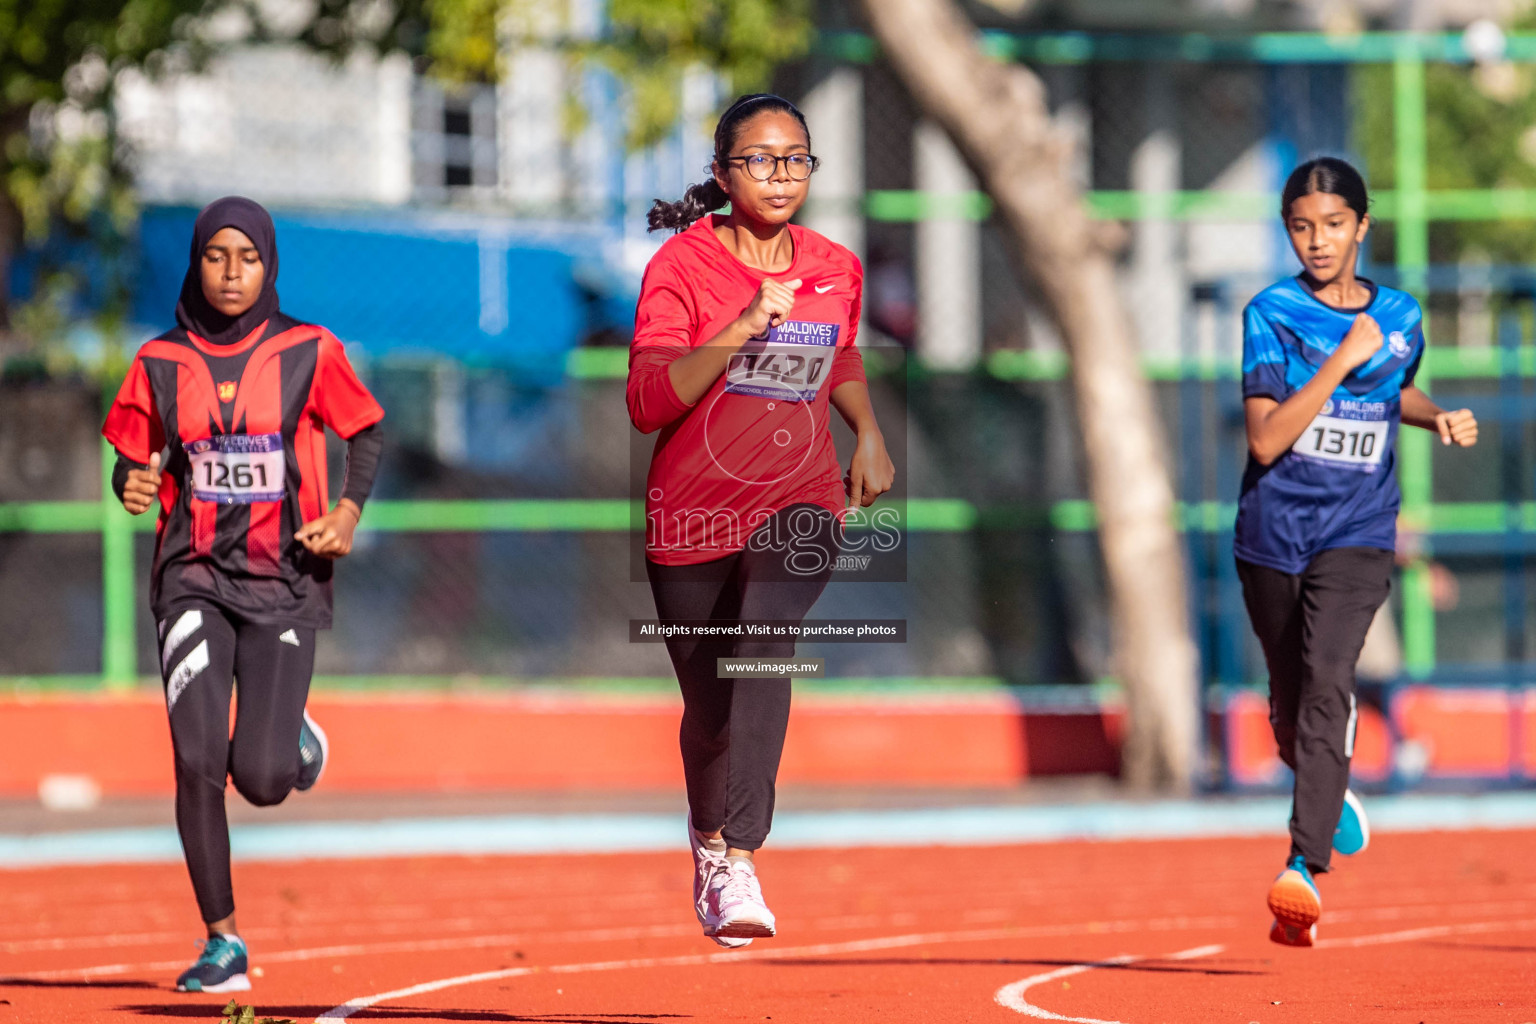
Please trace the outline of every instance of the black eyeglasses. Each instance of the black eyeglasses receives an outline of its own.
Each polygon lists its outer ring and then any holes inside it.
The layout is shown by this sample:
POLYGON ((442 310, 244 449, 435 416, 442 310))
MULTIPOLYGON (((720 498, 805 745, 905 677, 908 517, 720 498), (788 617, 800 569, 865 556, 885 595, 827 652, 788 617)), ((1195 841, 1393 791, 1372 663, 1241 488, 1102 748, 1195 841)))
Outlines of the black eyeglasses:
POLYGON ((777 172, 778 164, 782 161, 791 180, 801 181, 806 180, 819 164, 819 159, 809 154, 792 154, 780 157, 765 153, 756 153, 752 155, 729 157, 723 161, 728 164, 742 162, 749 176, 758 181, 767 181, 773 178, 777 172))

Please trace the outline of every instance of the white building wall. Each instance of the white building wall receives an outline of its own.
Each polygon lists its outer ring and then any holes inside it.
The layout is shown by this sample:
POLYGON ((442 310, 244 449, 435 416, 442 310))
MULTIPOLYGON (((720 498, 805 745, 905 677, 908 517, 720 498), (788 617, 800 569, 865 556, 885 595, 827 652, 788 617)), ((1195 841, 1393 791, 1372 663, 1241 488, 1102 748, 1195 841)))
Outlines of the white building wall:
POLYGON ((498 90, 500 163, 505 172, 500 195, 521 208, 552 208, 567 197, 566 146, 563 118, 568 78, 565 57, 551 47, 522 46, 511 51, 506 78, 498 90))
POLYGON ((982 317, 980 229, 976 221, 941 207, 953 205, 977 188, 976 180, 942 128, 926 120, 919 123, 914 134, 914 177, 917 188, 939 199, 940 215, 925 218, 916 225, 915 273, 918 297, 917 354, 928 367, 941 370, 966 370, 975 365, 982 355, 982 317))
POLYGON ((216 58, 204 74, 178 74, 157 82, 137 73, 122 76, 118 104, 121 132, 131 147, 139 195, 147 202, 203 202, 232 192, 275 203, 399 203, 408 197, 410 177, 409 122, 411 75, 408 60, 401 55, 380 59, 359 53, 340 67, 294 46, 264 46, 235 50, 216 58))
MULTIPOLYGON (((1183 316, 1189 288, 1185 276, 1180 225, 1169 216, 1142 219, 1133 226, 1126 281, 1128 302, 1135 330, 1143 352, 1164 357, 1179 355, 1182 347, 1183 316)), ((1147 132, 1131 156, 1129 174, 1131 188, 1144 196, 1169 199, 1179 190, 1181 181, 1181 147, 1170 77, 1155 70, 1146 76, 1147 89, 1143 99, 1147 132)))
POLYGON ((806 226, 847 247, 863 260, 865 237, 862 201, 864 190, 864 113, 862 76, 858 68, 838 68, 808 92, 800 105, 811 132, 813 152, 822 162, 813 177, 804 217, 806 226))

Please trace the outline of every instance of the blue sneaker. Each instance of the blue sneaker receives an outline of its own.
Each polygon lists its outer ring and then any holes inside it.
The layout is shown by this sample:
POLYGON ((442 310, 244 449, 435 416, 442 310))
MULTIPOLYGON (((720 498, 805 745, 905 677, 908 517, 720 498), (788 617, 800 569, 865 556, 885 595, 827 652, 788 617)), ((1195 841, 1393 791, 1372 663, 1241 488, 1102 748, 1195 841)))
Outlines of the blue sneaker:
POLYGON ((242 939, 233 935, 218 935, 202 941, 203 950, 196 962, 177 978, 176 991, 219 993, 250 990, 251 986, 247 976, 247 949, 242 939))
POLYGON ((1321 915, 1321 897, 1302 854, 1293 857, 1272 885, 1267 898, 1268 905, 1275 918, 1270 934, 1270 940, 1279 944, 1302 947, 1312 947, 1316 941, 1316 925, 1321 915))
POLYGON ((1349 855, 1357 854, 1368 847, 1370 836, 1369 824, 1363 806, 1357 796, 1350 790, 1346 790, 1344 806, 1332 842, 1333 849, 1340 854, 1349 855))
POLYGON ((303 715, 300 733, 300 752, 301 766, 296 788, 301 791, 308 791, 318 782, 325 768, 328 755, 328 739, 325 733, 311 717, 306 708, 303 715))

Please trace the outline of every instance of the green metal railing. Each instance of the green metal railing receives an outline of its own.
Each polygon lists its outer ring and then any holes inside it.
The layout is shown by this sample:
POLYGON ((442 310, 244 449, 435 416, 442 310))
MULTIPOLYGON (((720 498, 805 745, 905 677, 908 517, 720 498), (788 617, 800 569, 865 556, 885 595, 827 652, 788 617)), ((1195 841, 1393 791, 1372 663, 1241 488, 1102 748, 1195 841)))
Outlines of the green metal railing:
MULTIPOLYGON (((1019 35, 990 32, 983 37, 987 51, 1001 58, 1043 64, 1078 64, 1096 61, 1219 61, 1270 64, 1327 63, 1384 63, 1393 66, 1396 190, 1375 193, 1373 215, 1396 222, 1396 261, 1400 282, 1423 297, 1428 262, 1428 225, 1431 221, 1536 217, 1536 190, 1427 190, 1425 63, 1470 61, 1459 34, 1364 33, 1355 35, 1265 34, 1244 37, 1166 36, 1019 35)), ((150 517, 127 517, 112 499, 107 481, 111 460, 104 448, 102 501, 0 504, 0 532, 101 533, 104 605, 102 680, 109 686, 127 685, 136 675, 133 535, 152 528, 150 517)), ((364 531, 541 530, 631 530, 640 519, 628 499, 604 501, 370 502, 364 531)), ((1099 190, 1086 196, 1094 215, 1111 219, 1262 220, 1276 215, 1276 194, 1189 191, 1149 194, 1099 190)), ((1507 529, 1509 508, 1499 503, 1431 503, 1430 437, 1421 431, 1405 431, 1399 440, 1404 516, 1432 531, 1498 532, 1507 529)), ((1046 509, 981 509, 965 501, 911 499, 906 506, 910 530, 965 530, 1004 519, 1047 522, 1062 530, 1092 530, 1093 507, 1082 501, 1061 502, 1046 509)), ((932 218, 985 219, 992 209, 985 194, 931 195, 908 191, 876 191, 861 200, 865 215, 879 221, 914 221, 932 218)), ((1404 580, 1405 654, 1410 674, 1426 675, 1435 665, 1435 617, 1429 598, 1427 569, 1410 567, 1404 580)), ((1436 379, 1494 377, 1502 373, 1502 352, 1430 349, 1417 381, 1426 387, 1436 379)), ((1066 358, 1062 354, 1013 352, 993 355, 986 370, 1010 380, 1056 380, 1066 375, 1066 358)), ((627 355, 624 350, 594 349, 572 352, 565 369, 575 380, 623 377, 627 355)), ((1156 380, 1236 378, 1236 366, 1176 361, 1149 361, 1146 372, 1156 380)), ((819 51, 835 59, 863 64, 877 58, 877 48, 866 35, 833 32, 820 37, 819 51)), ((1207 503, 1180 510, 1185 527, 1218 530, 1231 522, 1231 505, 1207 503)), ((1509 34, 1504 57, 1513 61, 1536 62, 1536 32, 1509 34)), ((1536 376, 1536 350, 1526 346, 1517 353, 1520 375, 1536 376)), ((1536 509, 1526 504, 1518 508, 1519 522, 1536 525, 1536 509)))
MULTIPOLYGON (((102 443, 103 500, 0 503, 0 533, 98 534, 102 537, 103 631, 101 683, 113 689, 132 685, 137 675, 135 613, 140 596, 135 574, 133 535, 154 531, 154 516, 129 516, 111 496, 109 474, 113 451, 102 443)), ((603 499, 434 500, 370 501, 360 533, 466 532, 632 532, 641 528, 644 513, 638 503, 625 498, 603 499)), ((1046 527, 1069 533, 1090 532, 1097 526, 1093 503, 1076 498, 1047 504, 995 503, 984 506, 961 499, 911 498, 899 510, 901 527, 913 533, 966 532, 975 529, 1046 527)), ((1513 507, 1497 502, 1430 503, 1425 477, 1416 505, 1408 507, 1406 472, 1404 515, 1424 533, 1493 535, 1507 531, 1513 521, 1526 530, 1536 530, 1536 502, 1513 507)), ((1496 378, 1509 369, 1524 378, 1536 378, 1536 347, 1524 346, 1511 353, 1498 349, 1430 348, 1420 369, 1421 379, 1468 380, 1496 378)), ((997 379, 1039 383, 1060 382, 1069 366, 1062 353, 1003 351, 991 354, 984 371, 997 379)), ((1229 361, 1148 359, 1143 371, 1155 381, 1238 381, 1238 367, 1229 361)), ((567 375, 578 380, 622 380, 626 372, 626 349, 583 349, 568 355, 567 375)), ((1208 501, 1177 506, 1178 526, 1187 531, 1222 532, 1230 529, 1236 513, 1235 503, 1208 501)), ((1417 648, 1420 671, 1433 669, 1433 646, 1417 648)), ((79 688, 87 677, 59 677, 53 685, 79 688)), ((1400 443, 1418 435, 1429 441, 1427 433, 1404 431, 1400 443)), ((1431 449, 1426 444, 1421 456, 1427 464, 1431 449)))
MULTIPOLYGON (((1400 285, 1423 300, 1429 260, 1428 227, 1430 220, 1475 220, 1536 217, 1536 191, 1520 189, 1429 191, 1427 185, 1425 66, 1428 62, 1470 63, 1473 59, 1460 33, 1264 33, 1236 38, 1204 34, 1162 35, 1018 34, 996 31, 983 33, 983 49, 996 58, 1043 65, 1125 61, 1150 62, 1238 62, 1260 64, 1388 64, 1392 67, 1395 190, 1376 193, 1373 215, 1396 222, 1396 261, 1400 285)), ((1278 195, 1189 191, 1149 194, 1101 191, 1088 193, 1089 208, 1096 216, 1121 219, 1265 219, 1278 213, 1278 195)), ((1409 567, 1404 574, 1404 661, 1410 675, 1426 676, 1435 666, 1435 623, 1426 558, 1409 567)), ((991 202, 981 193, 929 197, 913 192, 884 192, 867 196, 866 209, 872 219, 895 221, 939 217, 981 219, 991 214, 991 202)), ((1399 451, 1404 516, 1417 522, 1431 519, 1431 438, 1421 431, 1400 434, 1399 451)), ((823 54, 854 63, 867 63, 878 57, 878 47, 866 34, 840 33, 824 35, 818 45, 823 54)), ((1501 60, 1536 63, 1536 33, 1509 33, 1501 60)), ((1422 367, 1417 383, 1427 391, 1434 378, 1432 366, 1422 367)))

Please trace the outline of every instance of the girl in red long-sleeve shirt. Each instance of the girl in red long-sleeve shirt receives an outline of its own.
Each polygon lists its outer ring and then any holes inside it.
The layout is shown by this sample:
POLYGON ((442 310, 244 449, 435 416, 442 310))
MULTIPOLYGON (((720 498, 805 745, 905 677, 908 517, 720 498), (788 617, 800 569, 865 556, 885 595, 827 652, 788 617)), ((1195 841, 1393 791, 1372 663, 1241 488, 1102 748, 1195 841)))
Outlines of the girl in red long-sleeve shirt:
MULTIPOLYGON (((659 434, 646 483, 646 567, 662 622, 731 624, 764 620, 800 624, 830 579, 840 544, 843 509, 868 506, 891 486, 895 471, 874 416, 855 340, 861 309, 862 267, 850 251, 789 221, 804 202, 816 163, 803 114, 782 97, 758 93, 738 99, 717 123, 711 180, 689 188, 681 202, 654 204, 649 227, 677 231, 651 261, 644 277, 630 357, 627 402, 635 427, 659 434), (829 428, 833 406, 857 435, 857 447, 844 479, 829 428), (711 214, 729 203, 729 215, 711 214)), ((685 703, 680 739, 689 800, 695 910, 705 934, 732 948, 776 933, 756 876, 752 857, 767 836, 791 700, 787 678, 719 678, 717 658, 793 658, 794 641, 743 636, 726 639, 681 635, 667 640, 685 703)))

